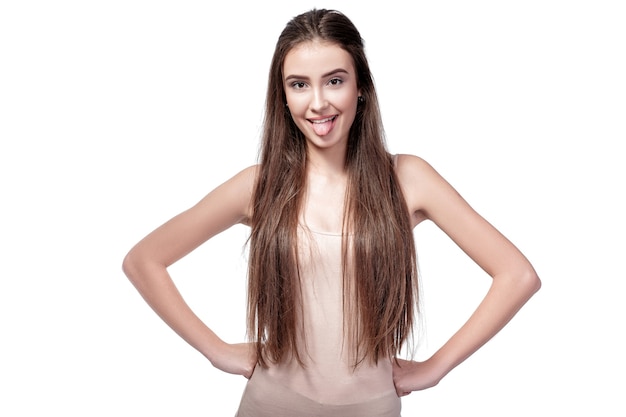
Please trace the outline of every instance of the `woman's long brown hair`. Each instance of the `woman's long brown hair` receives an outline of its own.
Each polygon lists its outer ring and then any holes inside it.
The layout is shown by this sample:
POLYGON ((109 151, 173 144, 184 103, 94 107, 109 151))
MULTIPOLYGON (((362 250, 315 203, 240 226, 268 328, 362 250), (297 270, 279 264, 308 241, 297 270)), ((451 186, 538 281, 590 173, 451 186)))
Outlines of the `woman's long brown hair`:
POLYGON ((377 361, 383 357, 391 357, 399 352, 412 331, 417 307, 417 278, 416 255, 409 215, 394 169, 393 160, 386 149, 378 102, 362 39, 356 28, 346 16, 334 10, 313 10, 296 17, 289 22, 278 39, 270 70, 258 174, 253 197, 253 212, 251 223, 248 295, 248 334, 256 343, 259 363, 263 365, 293 356, 302 363, 298 344, 300 311, 298 304, 300 290, 297 251, 297 229, 306 179, 306 138, 296 126, 287 110, 282 70, 285 57, 292 48, 303 42, 319 39, 338 45, 353 57, 359 87, 363 100, 358 106, 356 118, 350 131, 345 165, 348 176, 344 215, 344 236, 350 234, 350 244, 344 239, 344 328, 355 358, 355 366, 363 360, 377 361))

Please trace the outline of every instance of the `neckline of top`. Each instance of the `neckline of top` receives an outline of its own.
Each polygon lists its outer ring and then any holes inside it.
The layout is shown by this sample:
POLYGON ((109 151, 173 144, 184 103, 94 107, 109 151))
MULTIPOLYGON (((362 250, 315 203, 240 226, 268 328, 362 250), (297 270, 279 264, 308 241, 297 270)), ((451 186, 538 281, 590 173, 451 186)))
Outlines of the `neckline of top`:
POLYGON ((328 236, 341 237, 345 235, 346 234, 341 233, 324 231, 317 230, 311 227, 305 223, 299 223, 299 226, 303 229, 312 233, 320 235, 328 236))

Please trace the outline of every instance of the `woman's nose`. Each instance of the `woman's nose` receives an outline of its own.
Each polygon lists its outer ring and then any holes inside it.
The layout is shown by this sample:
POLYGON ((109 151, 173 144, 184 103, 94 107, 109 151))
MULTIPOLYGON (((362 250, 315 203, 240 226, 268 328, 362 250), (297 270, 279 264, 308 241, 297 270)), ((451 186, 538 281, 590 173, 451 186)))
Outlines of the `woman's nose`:
POLYGON ((311 110, 318 112, 324 109, 328 106, 328 102, 323 90, 320 88, 314 89, 313 94, 310 105, 311 110))

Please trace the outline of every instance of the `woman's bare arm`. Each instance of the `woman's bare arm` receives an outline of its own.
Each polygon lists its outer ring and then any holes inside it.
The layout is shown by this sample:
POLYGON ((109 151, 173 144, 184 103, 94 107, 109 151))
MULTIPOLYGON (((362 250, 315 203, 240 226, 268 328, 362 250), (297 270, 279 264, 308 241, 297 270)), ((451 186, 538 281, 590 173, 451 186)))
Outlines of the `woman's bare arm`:
POLYGON ((256 362, 253 351, 247 344, 230 345, 224 342, 208 327, 199 318, 190 308, 177 289, 168 272, 167 268, 215 235, 238 223, 245 223, 250 216, 251 198, 256 168, 252 166, 242 171, 212 191, 194 206, 173 218, 149 234, 132 248, 123 260, 123 270, 135 287, 150 306, 174 331, 211 361, 214 366, 226 372, 250 376, 256 362))
POLYGON ((428 163, 415 156, 402 155, 398 158, 397 171, 409 209, 415 223, 422 219, 430 219, 493 279, 489 291, 470 318, 431 358, 424 362, 399 361, 401 366, 394 369, 394 378, 399 395, 434 386, 448 373, 499 332, 540 287, 540 281, 533 267, 523 254, 495 228, 478 214, 428 163))

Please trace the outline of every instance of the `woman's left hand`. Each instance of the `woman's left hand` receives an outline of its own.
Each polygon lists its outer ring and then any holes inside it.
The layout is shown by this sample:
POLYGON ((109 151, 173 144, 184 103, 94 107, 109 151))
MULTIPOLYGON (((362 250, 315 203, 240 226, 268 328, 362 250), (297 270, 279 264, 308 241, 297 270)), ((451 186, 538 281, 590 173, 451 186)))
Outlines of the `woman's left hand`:
POLYGON ((423 362, 411 361, 400 359, 393 360, 393 380, 398 397, 407 395, 414 391, 423 390, 437 385, 443 376, 439 370, 428 360, 423 362))

